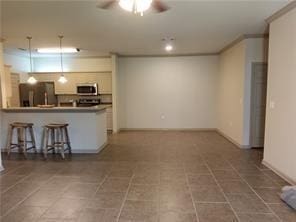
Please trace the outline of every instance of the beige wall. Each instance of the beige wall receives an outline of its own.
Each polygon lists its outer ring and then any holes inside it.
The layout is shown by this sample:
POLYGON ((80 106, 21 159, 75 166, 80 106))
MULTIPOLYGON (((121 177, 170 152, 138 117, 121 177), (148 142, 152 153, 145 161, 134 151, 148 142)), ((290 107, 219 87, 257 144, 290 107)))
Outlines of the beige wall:
POLYGON ((245 54, 246 46, 245 41, 242 41, 237 44, 220 55, 219 77, 218 98, 218 128, 222 133, 226 135, 239 144, 243 144, 243 106, 244 84, 245 62, 246 57, 245 54))
MULTIPOLYGON (((1 40, 0 41, 0 83, 1 81, 2 77, 3 79, 4 69, 3 52, 3 46, 1 40)), ((0 152, 0 171, 4 170, 3 169, 2 163, 1 150, 0 152)), ((0 126, 3 126, 2 125, 2 111, 0 111, 0 126)), ((0 91, 2 91, 2 85, 0 84, 0 91)), ((3 142, 0 137, 0 145, 3 142)), ((1 95, 0 100, 2 100, 2 92, 0 94, 1 95)), ((2 132, 1 131, 1 127, 0 128, 0 136, 2 132)), ((1 108, 2 106, 2 105, 0 106, 1 108)))
POLYGON ((133 58, 119 58, 119 122, 120 128, 216 128, 217 124, 216 119, 217 102, 218 56, 198 56, 196 57, 155 57, 133 58))
POLYGON ((264 162, 280 174, 292 180, 296 183, 296 127, 296 99, 295 101, 296 88, 296 9, 293 10, 281 17, 271 23, 270 28, 269 56, 268 79, 267 111, 266 126, 265 143, 264 162))
POLYGON ((4 53, 4 64, 11 66, 11 72, 14 73, 19 73, 20 75, 20 81, 25 83, 28 77, 27 73, 30 72, 30 62, 29 58, 25 57, 8 54, 4 53))
MULTIPOLYGON (((104 72, 112 70, 111 57, 93 58, 75 58, 65 57, 64 60, 64 71, 67 72, 96 72, 100 71, 104 72)), ((34 72, 61 72, 60 59, 57 55, 57 57, 37 58, 34 59, 34 72)))
POLYGON ((263 38, 249 38, 241 41, 221 54, 220 56, 218 98, 218 129, 225 135, 231 139, 237 144, 243 148, 250 148, 250 133, 251 111, 251 87, 252 63, 257 62, 266 62, 267 54, 267 40, 263 38))

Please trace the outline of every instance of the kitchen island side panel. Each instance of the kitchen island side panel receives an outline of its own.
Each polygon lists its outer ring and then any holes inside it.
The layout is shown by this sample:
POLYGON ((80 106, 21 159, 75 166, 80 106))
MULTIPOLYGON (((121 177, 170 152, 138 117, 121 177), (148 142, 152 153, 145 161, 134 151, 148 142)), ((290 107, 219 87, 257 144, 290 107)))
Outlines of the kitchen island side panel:
POLYGON ((1 137, 1 145, 2 151, 6 147, 9 125, 10 123, 15 122, 29 122, 34 124, 34 131, 38 150, 40 151, 43 138, 43 126, 50 123, 69 123, 69 134, 71 142, 72 148, 73 153, 98 153, 107 143, 106 115, 106 110, 104 109, 96 112, 26 112, 2 112, 1 137))

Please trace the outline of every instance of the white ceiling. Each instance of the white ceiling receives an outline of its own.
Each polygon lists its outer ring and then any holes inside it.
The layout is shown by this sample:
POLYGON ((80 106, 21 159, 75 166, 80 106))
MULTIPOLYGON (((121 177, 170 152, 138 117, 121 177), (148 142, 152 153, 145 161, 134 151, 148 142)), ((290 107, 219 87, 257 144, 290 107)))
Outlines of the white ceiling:
POLYGON ((142 17, 134 15, 117 8, 110 10, 104 10, 96 8, 97 1, 39 1, 28 1, 2 0, 2 32, 1 36, 6 39, 5 46, 6 52, 24 54, 19 48, 27 48, 27 42, 25 37, 29 35, 33 36, 32 44, 34 48, 43 47, 58 47, 58 35, 64 34, 64 46, 82 48, 81 56, 105 56, 112 52, 127 55, 142 55, 165 54, 161 39, 168 36, 176 38, 174 54, 202 53, 212 53, 217 52, 236 38, 243 34, 253 34, 264 33, 266 29, 265 19, 287 4, 289 0, 251 0, 247 1, 235 0, 230 1, 220 0, 214 1, 210 0, 172 1, 163 0, 172 8, 168 11, 158 14, 152 11, 142 17))

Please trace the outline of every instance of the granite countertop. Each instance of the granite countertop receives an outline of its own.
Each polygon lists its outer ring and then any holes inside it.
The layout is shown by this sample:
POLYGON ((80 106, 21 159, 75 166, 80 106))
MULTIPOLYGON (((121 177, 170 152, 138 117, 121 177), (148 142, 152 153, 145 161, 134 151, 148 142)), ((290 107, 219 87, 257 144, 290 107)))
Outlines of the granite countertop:
POLYGON ((30 107, 18 107, 2 108, 1 110, 4 112, 98 112, 106 109, 107 108, 111 107, 111 105, 96 105, 98 106, 88 107, 58 107, 48 108, 30 107))

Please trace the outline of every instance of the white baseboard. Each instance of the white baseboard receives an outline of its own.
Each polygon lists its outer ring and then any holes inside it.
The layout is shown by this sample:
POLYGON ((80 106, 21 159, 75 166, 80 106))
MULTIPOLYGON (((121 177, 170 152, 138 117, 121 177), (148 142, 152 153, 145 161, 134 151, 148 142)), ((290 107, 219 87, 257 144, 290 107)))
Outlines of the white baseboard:
POLYGON ((218 133, 225 138, 235 145, 239 148, 244 149, 248 149, 252 147, 249 145, 242 145, 238 143, 230 137, 218 129, 216 128, 121 128, 118 130, 118 134, 119 132, 130 131, 206 131, 204 132, 210 131, 214 131, 218 133))
POLYGON ((118 131, 118 132, 123 131, 215 131, 218 129, 214 128, 120 128, 118 131))
POLYGON ((294 180, 290 177, 276 169, 273 165, 269 163, 265 160, 262 160, 262 164, 267 167, 280 177, 286 181, 293 185, 296 185, 296 181, 294 180))
POLYGON ((237 142, 233 139, 221 131, 222 130, 216 129, 217 133, 218 133, 225 138, 235 145, 239 148, 244 149, 249 149, 252 147, 249 145, 242 145, 237 142))

